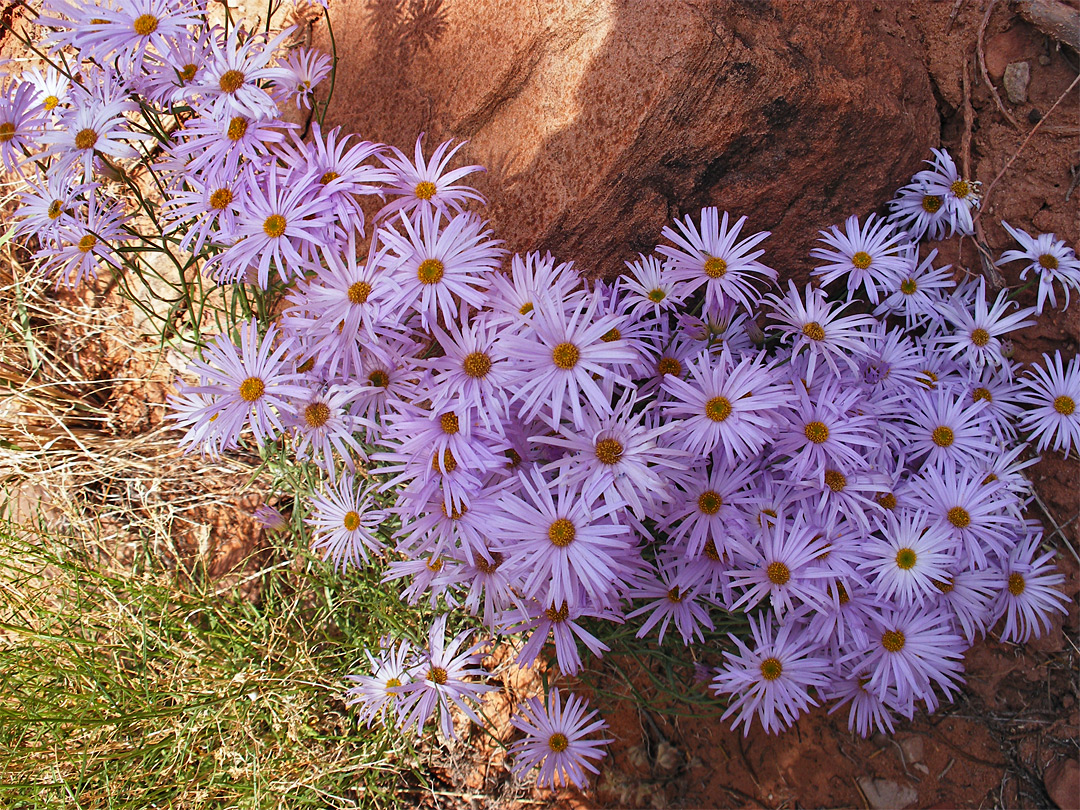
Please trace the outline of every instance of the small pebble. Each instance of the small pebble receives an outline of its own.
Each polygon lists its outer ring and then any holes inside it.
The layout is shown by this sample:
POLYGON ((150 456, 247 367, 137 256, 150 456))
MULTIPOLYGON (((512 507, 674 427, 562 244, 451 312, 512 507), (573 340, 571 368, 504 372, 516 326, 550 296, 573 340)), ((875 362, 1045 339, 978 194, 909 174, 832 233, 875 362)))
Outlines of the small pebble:
POLYGON ((1027 102, 1027 90, 1030 80, 1030 67, 1027 61, 1010 63, 1004 70, 1003 83, 1009 100, 1014 104, 1021 104, 1027 102))
POLYGON ((1048 54, 1044 53, 1038 56, 1038 61, 1040 65, 1044 66, 1048 66, 1051 62, 1051 58, 1048 54))
POLYGON ((1030 123, 1034 124, 1039 122, 1043 118, 1042 114, 1037 109, 1033 108, 1029 112, 1027 116, 1030 123))

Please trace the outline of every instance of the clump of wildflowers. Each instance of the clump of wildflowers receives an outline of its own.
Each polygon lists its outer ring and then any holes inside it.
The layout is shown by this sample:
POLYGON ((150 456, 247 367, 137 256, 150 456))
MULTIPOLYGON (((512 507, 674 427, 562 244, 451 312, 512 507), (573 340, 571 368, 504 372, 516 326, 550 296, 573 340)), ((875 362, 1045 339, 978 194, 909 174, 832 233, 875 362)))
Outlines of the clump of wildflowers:
MULTIPOLYGON (((443 143, 427 158, 420 135, 413 156, 314 125, 307 140, 280 119, 286 106, 319 106, 313 90, 332 68, 325 56, 291 46, 288 30, 272 36, 208 25, 203 3, 133 0, 96 8, 55 0, 47 6, 55 44, 123 69, 90 67, 76 77, 28 72, 0 92, 0 162, 26 177, 18 231, 36 237, 40 267, 60 285, 75 285, 104 268, 136 267, 142 240, 170 245, 243 311, 194 358, 170 410, 183 447, 211 456, 242 447, 305 469, 319 484, 301 495, 316 550, 335 568, 376 566, 407 602, 439 609, 423 648, 406 639, 385 639, 347 694, 363 719, 421 731, 430 720, 451 738, 455 711, 481 723, 476 706, 493 687, 483 663, 488 636, 521 637, 518 665, 532 666, 550 641, 560 674, 572 675, 608 650, 601 628, 633 621, 638 637, 675 637, 692 648, 728 614, 748 614, 749 632, 733 636, 707 677, 736 727, 781 731, 822 700, 848 707, 850 726, 863 736, 952 698, 962 681, 964 651, 1002 619, 1002 639, 1021 641, 1045 631, 1065 601, 1037 525, 1023 519, 1030 494, 1019 435, 1042 450, 1080 450, 1080 375, 1075 357, 1025 369, 1011 358, 1010 337, 1080 284, 1076 255, 1060 241, 1007 228, 1025 250, 1006 252, 1001 261, 1025 260, 1039 278, 1038 307, 1030 310, 941 264, 919 241, 971 233, 980 193, 942 149, 892 201, 888 218, 854 216, 822 232, 815 285, 782 287, 767 260, 767 232, 743 233, 747 221, 711 207, 681 218, 617 282, 583 278, 571 262, 537 254, 509 256, 480 214, 483 198, 463 182, 479 166, 450 167, 463 144, 443 143), (146 201, 130 172, 153 160, 147 142, 155 138, 164 155, 154 166, 162 198, 150 235, 141 232, 125 197, 146 201), (469 615, 473 626, 449 635, 450 610, 469 615)), ((511 746, 515 774, 539 767, 539 785, 583 784, 603 754, 605 725, 580 697, 556 689, 526 702, 511 723, 526 735, 511 746)))

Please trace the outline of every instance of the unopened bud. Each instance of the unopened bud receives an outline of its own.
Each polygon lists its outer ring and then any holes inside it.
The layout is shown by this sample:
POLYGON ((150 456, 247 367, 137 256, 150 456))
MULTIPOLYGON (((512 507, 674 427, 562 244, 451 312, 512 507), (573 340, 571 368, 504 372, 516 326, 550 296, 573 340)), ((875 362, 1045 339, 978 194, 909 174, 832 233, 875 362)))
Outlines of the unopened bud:
POLYGON ((750 340, 755 346, 759 347, 763 345, 765 340, 765 336, 763 331, 756 321, 752 320, 747 320, 744 325, 746 333, 750 340))

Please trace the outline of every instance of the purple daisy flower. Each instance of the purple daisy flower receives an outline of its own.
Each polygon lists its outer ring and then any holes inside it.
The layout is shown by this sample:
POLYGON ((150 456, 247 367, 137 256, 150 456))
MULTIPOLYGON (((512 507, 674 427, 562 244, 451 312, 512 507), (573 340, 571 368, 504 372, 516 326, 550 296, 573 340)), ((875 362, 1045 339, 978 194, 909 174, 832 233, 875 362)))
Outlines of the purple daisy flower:
MULTIPOLYGON (((29 82, 20 82, 10 85, 5 92, 0 93, 0 163, 7 171, 16 171, 26 158, 28 153, 38 151, 38 141, 42 135, 42 125, 39 116, 44 108, 36 97, 34 86, 29 82)), ((53 172, 59 176, 64 172, 53 172)))
POLYGON ((772 284, 777 280, 777 271, 757 261, 764 251, 753 249, 771 233, 758 232, 737 243, 740 231, 747 218, 742 216, 729 230, 727 211, 719 221, 716 207, 702 208, 699 230, 688 214, 684 221, 674 220, 679 232, 666 225, 661 234, 678 247, 658 246, 656 251, 668 257, 669 278, 678 285, 679 296, 687 297, 704 284, 706 311, 733 301, 751 313, 759 295, 752 282, 756 276, 772 284))
POLYGON ((932 266, 939 252, 933 249, 920 263, 916 246, 910 246, 906 252, 905 270, 901 271, 893 283, 886 287, 882 300, 873 311, 875 318, 890 314, 903 315, 906 327, 910 330, 929 321, 941 321, 939 305, 945 292, 955 286, 951 264, 937 269, 932 266))
POLYGON ((616 521, 624 505, 608 501, 600 505, 562 482, 550 483, 535 467, 531 475, 519 474, 522 496, 507 494, 501 500, 503 512, 492 519, 492 528, 500 539, 495 548, 524 574, 523 594, 546 604, 578 605, 582 588, 595 607, 606 607, 614 602, 616 592, 630 572, 628 557, 633 545, 629 526, 616 521))
POLYGON ((1007 365, 1002 352, 1002 337, 1017 329, 1033 325, 1035 321, 1029 317, 1035 312, 1030 308, 1020 308, 1010 314, 1009 290, 1001 290, 992 306, 987 305, 985 277, 980 277, 975 292, 973 312, 959 296, 953 295, 939 306, 940 313, 956 328, 953 333, 940 336, 937 341, 943 353, 952 358, 962 355, 964 361, 976 370, 986 364, 997 366, 1007 365))
POLYGON ((566 675, 574 675, 582 668, 582 662, 578 646, 578 640, 598 658, 611 649, 590 633, 577 620, 582 618, 601 619, 616 623, 625 621, 620 610, 598 610, 579 604, 573 607, 564 601, 558 608, 552 606, 542 609, 539 602, 533 602, 531 611, 520 608, 503 619, 507 633, 530 633, 516 659, 517 666, 531 667, 549 637, 553 640, 559 671, 566 675))
POLYGON ((800 296, 794 283, 789 280, 789 290, 785 296, 770 295, 765 299, 772 302, 774 309, 771 319, 779 323, 783 341, 794 338, 791 355, 795 357, 805 350, 810 358, 805 379, 808 384, 813 382, 813 374, 818 360, 823 360, 837 377, 842 374, 836 361, 841 361, 854 371, 858 371, 857 358, 870 353, 871 348, 868 344, 871 334, 862 329, 874 325, 874 318, 868 315, 840 316, 847 304, 835 307, 827 301, 825 291, 806 285, 805 300, 800 296))
POLYGON ((326 200, 312 195, 313 175, 293 179, 288 186, 276 171, 270 171, 257 182, 248 183, 249 195, 236 228, 237 241, 223 253, 214 257, 206 266, 207 273, 212 266, 219 283, 237 282, 251 269, 256 271, 258 286, 268 288, 271 265, 275 268, 282 281, 287 283, 305 267, 310 267, 316 248, 327 247, 321 232, 331 223, 332 209, 326 200))
POLYGON ((464 648, 473 630, 462 631, 447 644, 445 637, 447 617, 444 613, 434 621, 429 631, 425 660, 410 671, 411 681, 400 686, 399 691, 404 697, 399 712, 401 730, 415 728, 417 735, 421 734, 425 724, 437 711, 439 728, 445 738, 456 739, 450 707, 455 706, 474 722, 483 726, 483 721, 467 701, 478 701, 482 694, 497 689, 493 685, 469 681, 468 678, 485 678, 489 675, 481 665, 481 650, 488 644, 485 640, 464 648))
POLYGON ((371 555, 382 556, 383 545, 374 532, 386 520, 386 513, 381 510, 371 509, 372 499, 368 490, 359 491, 356 480, 352 474, 345 472, 335 486, 331 486, 311 499, 312 514, 306 522, 317 531, 312 547, 315 551, 324 550, 323 560, 331 559, 335 568, 343 571, 347 564, 360 568, 367 564, 371 555))
POLYGON ((285 131, 296 128, 294 124, 275 120, 257 120, 238 114, 219 118, 207 116, 199 116, 188 122, 174 134, 174 141, 169 147, 170 153, 188 174, 219 170, 224 176, 236 176, 246 162, 258 167, 266 164, 272 146, 285 141, 285 131))
POLYGON ((790 386, 782 384, 774 366, 768 363, 764 352, 735 361, 725 345, 719 358, 704 352, 687 364, 691 379, 686 381, 672 375, 665 376, 662 386, 672 400, 663 404, 667 415, 681 418, 678 431, 671 439, 673 444, 691 453, 707 455, 715 450, 731 465, 754 456, 772 439, 780 420, 780 410, 791 398, 790 386))
POLYGON ((828 262, 815 268, 811 273, 827 285, 839 278, 844 278, 847 289, 847 300, 851 301, 859 288, 863 287, 871 303, 877 305, 882 292, 897 283, 909 266, 904 249, 909 237, 903 232, 895 232, 888 221, 876 219, 876 215, 870 214, 864 227, 860 226, 858 216, 853 215, 846 220, 844 233, 834 226, 828 231, 820 232, 829 249, 815 248, 810 251, 811 257, 828 262))
POLYGON ((896 600, 901 607, 923 603, 940 592, 935 583, 947 577, 956 560, 953 552, 955 545, 948 531, 939 523, 929 523, 925 513, 905 511, 899 515, 889 510, 885 516, 883 531, 884 540, 872 535, 862 549, 865 559, 858 567, 874 573, 873 587, 883 600, 896 600))
POLYGON ((1051 446, 1054 451, 1064 451, 1066 458, 1073 450, 1080 450, 1080 412, 1076 411, 1080 398, 1080 356, 1074 355, 1067 366, 1063 366, 1060 352, 1056 350, 1053 360, 1047 355, 1043 354, 1044 366, 1033 365, 1021 383, 1024 389, 1021 400, 1029 407, 1020 419, 1021 428, 1029 434, 1029 441, 1037 442, 1037 449, 1040 453, 1051 446))
POLYGON ((257 120, 278 118, 279 109, 274 99, 264 86, 266 82, 282 84, 287 87, 292 79, 290 71, 284 68, 268 67, 275 51, 285 43, 294 30, 290 27, 265 43, 263 35, 247 33, 241 26, 233 26, 223 44, 213 41, 210 53, 210 61, 200 73, 201 80, 197 87, 200 105, 212 118, 243 116, 257 120))
POLYGON ((1066 246, 1064 240, 1056 240, 1054 234, 1041 234, 1033 239, 1025 230, 1012 227, 1002 220, 1003 226, 1024 249, 1005 251, 997 263, 1002 264, 1014 261, 1023 261, 1027 263, 1020 273, 1020 280, 1026 280, 1029 273, 1034 272, 1039 281, 1035 314, 1041 314, 1047 299, 1054 308, 1058 305, 1053 282, 1060 282, 1065 299, 1063 308, 1067 308, 1070 300, 1070 289, 1080 291, 1080 263, 1073 249, 1066 246))
POLYGON ((582 403, 587 402, 598 415, 611 412, 610 396, 606 394, 597 380, 629 385, 630 381, 614 372, 609 366, 635 361, 636 355, 623 339, 604 340, 619 320, 617 315, 595 316, 601 299, 596 295, 588 295, 579 299, 576 304, 545 306, 533 313, 531 328, 519 334, 509 335, 502 340, 503 353, 515 362, 517 377, 514 401, 520 400, 519 417, 529 421, 546 409, 545 420, 553 429, 558 429, 568 405, 574 429, 582 430, 586 420, 582 403))
POLYGON ((548 694, 548 708, 535 696, 520 706, 520 715, 511 716, 511 724, 528 736, 511 744, 508 751, 514 758, 513 773, 519 778, 532 767, 538 767, 537 786, 543 788, 554 788, 558 785, 573 785, 582 790, 587 786, 586 772, 599 773, 594 763, 607 755, 601 748, 614 741, 610 738, 586 739, 591 735, 606 729, 608 723, 598 718, 598 711, 588 711, 588 701, 574 694, 570 695, 564 706, 559 688, 554 686, 548 694))
POLYGON ((360 705, 359 720, 369 725, 388 712, 395 721, 399 718, 399 707, 402 699, 399 687, 410 682, 409 672, 415 665, 416 652, 408 640, 401 640, 395 648, 389 638, 383 638, 377 657, 368 650, 363 650, 370 666, 370 675, 348 675, 348 679, 357 684, 346 691, 346 706, 360 705))
POLYGON ((722 720, 734 715, 733 730, 741 724, 746 737, 755 714, 768 733, 776 733, 788 727, 811 706, 819 705, 808 690, 827 687, 833 663, 819 653, 819 646, 805 639, 804 624, 795 615, 774 631, 772 616, 768 613, 749 617, 753 648, 734 635, 728 634, 737 651, 725 651, 725 662, 716 672, 710 687, 715 694, 733 696, 722 720))
POLYGON ((1065 578, 1052 561, 1056 553, 1052 550, 1039 554, 1043 531, 1037 521, 1029 521, 1025 527, 1026 531, 1010 552, 997 583, 998 595, 991 618, 991 625, 1004 616, 1005 622, 1001 635, 1002 642, 1026 643, 1029 639, 1051 632, 1051 613, 1067 614, 1071 600, 1056 587, 1064 584, 1065 578))
POLYGON ((448 217, 462 212, 467 201, 474 200, 484 203, 484 198, 471 187, 456 184, 458 180, 472 173, 485 170, 481 165, 464 166, 446 173, 446 168, 453 157, 467 142, 462 142, 452 148, 452 141, 447 141, 437 147, 430 160, 425 162, 422 149, 423 133, 416 140, 414 160, 410 161, 399 149, 391 146, 392 156, 380 155, 380 159, 395 176, 389 187, 384 189, 384 193, 398 198, 384 206, 378 217, 384 219, 398 213, 411 214, 416 211, 439 212, 448 217))
POLYGON ((442 317, 444 323, 450 323, 457 315, 460 301, 480 310, 485 304, 490 275, 495 271, 504 252, 490 236, 479 217, 470 213, 458 214, 441 228, 442 213, 431 209, 422 209, 415 224, 402 213, 400 221, 405 231, 404 237, 394 229, 383 227, 378 234, 388 249, 384 263, 400 286, 400 293, 393 303, 419 313, 422 327, 426 329, 442 317))
POLYGON ((284 343, 275 347, 277 328, 272 324, 260 342, 256 318, 240 324, 240 349, 223 334, 206 346, 203 360, 194 360, 189 368, 201 376, 201 386, 181 387, 181 394, 199 394, 209 398, 203 413, 188 411, 183 424, 196 420, 180 443, 194 446, 197 439, 207 449, 236 447, 244 427, 250 427, 259 446, 268 443, 285 430, 282 418, 296 415, 291 401, 305 395, 305 389, 296 383, 297 375, 286 370, 285 355, 289 347, 284 343), (208 431, 200 427, 204 422, 213 424, 213 429, 208 431))

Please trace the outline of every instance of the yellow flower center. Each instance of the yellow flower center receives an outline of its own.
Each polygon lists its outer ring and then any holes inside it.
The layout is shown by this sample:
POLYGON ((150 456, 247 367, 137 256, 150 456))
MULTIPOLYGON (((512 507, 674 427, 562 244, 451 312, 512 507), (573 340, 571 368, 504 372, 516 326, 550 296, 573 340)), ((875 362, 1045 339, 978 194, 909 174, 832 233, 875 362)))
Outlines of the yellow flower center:
POLYGON ((973 400, 976 401, 983 400, 988 402, 992 402, 993 398, 990 390, 984 387, 979 387, 973 390, 972 395, 973 400))
POLYGON ((534 306, 532 302, 524 302, 519 309, 519 314, 524 315, 528 314, 534 310, 534 306))
POLYGON ((478 570, 485 574, 491 575, 497 570, 504 560, 503 555, 498 552, 489 552, 491 556, 491 560, 489 561, 483 557, 478 555, 476 559, 476 566, 478 570))
POLYGON ((238 141, 243 138, 247 131, 249 120, 241 116, 238 116, 231 119, 227 131, 227 138, 232 141, 238 141))
POLYGON ((669 590, 667 594, 667 599, 671 602, 677 604, 681 602, 683 598, 683 594, 681 594, 679 588, 676 586, 669 590))
POLYGON ((448 435, 459 433, 460 427, 458 418, 454 412, 447 412, 440 417, 440 426, 443 432, 448 435))
POLYGON ((315 429, 324 426, 329 420, 331 416, 331 411, 328 405, 323 402, 315 402, 306 406, 304 413, 305 422, 311 428, 315 429))
POLYGON ((850 600, 850 596, 842 582, 836 581, 835 585, 836 589, 838 603, 841 605, 847 604, 850 600))
POLYGON ((1008 592, 1014 596, 1019 596, 1024 592, 1026 585, 1024 578, 1019 572, 1014 572, 1009 575, 1008 582, 1008 592))
POLYGON ((440 504, 440 508, 444 517, 445 517, 451 520, 459 520, 464 514, 468 513, 469 509, 467 505, 463 503, 458 507, 452 507, 448 513, 445 502, 440 504))
POLYGON ((437 259, 429 258, 420 263, 417 272, 417 278, 422 284, 429 285, 435 284, 442 280, 444 273, 444 263, 437 259))
POLYGON ((432 470, 436 472, 442 472, 444 469, 447 474, 453 473, 457 467, 457 462, 450 450, 446 449, 443 453, 442 462, 442 469, 439 465, 439 455, 437 451, 433 454, 432 465, 432 470))
POLYGON ((0 143, 10 142, 14 138, 15 132, 15 125, 11 122, 0 123, 0 143))
POLYGON ((649 300, 655 303, 661 303, 666 297, 666 292, 659 288, 655 288, 646 293, 649 300))
POLYGON ((565 547, 572 543, 576 537, 576 529, 573 523, 569 520, 565 518, 557 518, 549 527, 548 533, 549 539, 555 547, 565 547))
POLYGON ((368 381, 372 386, 385 388, 389 385, 390 379, 388 372, 381 369, 376 369, 369 374, 368 381))
POLYGON ((936 213, 941 208, 943 201, 941 197, 936 195, 925 195, 922 200, 921 204, 924 211, 931 214, 936 213))
POLYGON ((910 548, 902 548, 897 552, 895 560, 898 567, 902 570, 908 570, 914 567, 917 561, 917 556, 915 551, 910 548))
POLYGON ((150 14, 142 14, 134 20, 133 28, 136 34, 143 37, 148 36, 156 31, 158 26, 158 18, 150 14))
POLYGON ((823 444, 829 437, 829 431, 827 426, 823 423, 819 421, 813 421, 806 424, 804 428, 804 435, 810 441, 816 444, 823 444))
POLYGON ((977 328, 971 332, 971 340, 974 345, 980 348, 986 346, 989 342, 991 337, 988 331, 982 328, 977 328))
POLYGON ((386 681, 385 688, 389 690, 390 689, 397 687, 401 685, 401 681, 396 678, 391 678, 386 681))
POLYGON ((846 488, 847 482, 846 477, 840 472, 836 470, 827 470, 824 474, 824 480, 829 489, 834 492, 841 492, 846 488))
POLYGON ((60 217, 62 210, 62 200, 55 200, 50 203, 48 210, 48 215, 50 219, 54 220, 60 217))
POLYGON ((81 150, 85 150, 92 149, 97 142, 98 138, 96 131, 90 128, 86 128, 79 131, 76 135, 74 141, 76 149, 81 150))
POLYGON ((874 498, 876 502, 885 509, 892 510, 896 508, 897 504, 897 500, 895 494, 890 492, 886 493, 881 493, 874 498))
POLYGON ((595 448, 595 455, 600 462, 606 465, 612 465, 617 463, 621 460, 624 450, 623 446, 618 440, 611 438, 605 438, 597 442, 595 448))
POLYGON ((657 372, 661 375, 680 375, 682 371, 682 365, 680 361, 673 357, 664 356, 660 359, 657 366, 657 372))
POLYGON ((711 257, 704 263, 704 271, 707 277, 711 279, 717 279, 723 277, 727 271, 727 264, 725 260, 717 257, 711 257))
POLYGON ((489 356, 482 352, 477 351, 469 354, 463 359, 463 369, 466 375, 471 378, 478 379, 485 377, 490 371, 492 367, 492 362, 489 356))
POLYGON ((920 372, 923 378, 917 378, 918 383, 919 382, 929 389, 935 389, 938 379, 938 375, 934 372, 928 369, 925 369, 920 372))
POLYGON ((971 192, 971 186, 966 180, 958 179, 951 184, 950 189, 955 196, 961 199, 966 198, 971 192))
POLYGON ((239 387, 239 393, 242 399, 248 402, 255 402, 264 395, 266 387, 264 381, 257 377, 249 377, 244 380, 239 387))
POLYGON ((729 418, 732 412, 732 407, 730 401, 726 398, 722 396, 718 396, 707 401, 705 405, 705 414, 710 421, 718 422, 722 422, 729 418))
MULTIPOLYGON (((47 111, 50 111, 56 108, 60 104, 60 99, 54 95, 49 95, 44 100, 44 106, 47 111)), ((1 130, 3 125, 0 125, 1 130)))
POLYGON ((347 294, 348 299, 351 304, 358 305, 366 303, 372 290, 371 284, 362 280, 352 283, 348 289, 347 294))
POLYGON ((324 186, 327 185, 340 176, 338 172, 331 170, 327 170, 320 178, 319 183, 324 186))
POLYGON ((955 527, 961 529, 966 528, 971 522, 971 517, 969 512, 964 508, 960 506, 955 506, 948 510, 947 515, 948 521, 955 527))
POLYGON ((621 339, 621 333, 618 328, 613 328, 600 337, 602 342, 612 342, 621 339))
POLYGON ((872 260, 871 256, 867 253, 863 251, 860 251, 855 253, 852 259, 852 263, 857 269, 864 270, 870 267, 872 260))
POLYGON ((181 81, 185 83, 190 82, 195 76, 198 70, 198 66, 190 63, 183 66, 179 73, 181 81))
POLYGON ((209 201, 210 207, 216 210, 223 210, 233 201, 234 197, 233 192, 228 188, 221 188, 214 191, 210 196, 209 201))
POLYGON ((901 292, 906 295, 912 295, 917 292, 918 287, 916 281, 913 279, 909 278, 901 281, 900 288, 901 292))
POLYGON ((933 584, 941 593, 946 594, 951 592, 954 587, 954 583, 952 577, 947 575, 945 580, 934 580, 933 584))
POLYGON ((569 342, 563 342, 554 347, 552 354, 552 360, 556 367, 563 370, 569 370, 575 367, 580 358, 580 351, 577 346, 569 342))
POLYGON ((569 744, 568 738, 563 734, 559 732, 555 732, 549 739, 548 744, 551 751, 555 753, 560 753, 566 750, 569 744))
POLYGON ((427 679, 438 685, 443 685, 447 682, 448 674, 444 668, 438 667, 431 667, 427 675, 427 679))
POLYGON ((415 195, 418 199, 428 201, 435 195, 437 188, 435 184, 429 181, 421 181, 416 186, 414 190, 415 195))
POLYGON ((569 615, 569 611, 567 603, 564 602, 562 606, 557 610, 552 607, 548 607, 544 612, 546 617, 553 623, 560 623, 567 620, 569 615))
POLYGON ((939 426, 933 430, 931 435, 933 443, 939 447, 945 448, 951 446, 954 442, 955 437, 952 429, 946 426, 939 426))
POLYGON ((703 514, 710 515, 717 514, 723 503, 722 496, 718 493, 712 490, 708 490, 701 493, 697 501, 698 508, 703 514))
POLYGON ((783 670, 782 663, 776 657, 770 657, 763 660, 760 665, 760 670, 763 678, 767 681, 776 681, 782 674, 783 670))
POLYGON ((1050 254, 1042 254, 1038 260, 1039 265, 1045 270, 1057 270, 1059 266, 1058 259, 1054 256, 1050 254))
POLYGON ((360 515, 355 511, 348 511, 343 518, 343 525, 346 530, 351 532, 356 530, 360 525, 360 515))
POLYGON ((1073 414, 1075 410, 1075 401, 1070 397, 1066 395, 1060 395, 1054 399, 1053 404, 1054 410, 1058 413, 1064 416, 1069 416, 1073 414))
POLYGON ((77 245, 78 249, 82 252, 85 253, 93 249, 97 243, 97 238, 92 234, 87 234, 81 237, 77 245))
POLYGON ((429 559, 426 564, 426 567, 433 572, 437 572, 441 570, 443 566, 443 561, 438 557, 434 557, 436 558, 429 559))
POLYGON ((707 540, 704 549, 704 553, 706 557, 713 561, 717 562, 721 561, 721 556, 716 547, 714 540, 711 538, 707 540))
POLYGON ((803 335, 814 341, 820 341, 825 339, 825 332, 823 328, 817 321, 807 323, 803 326, 802 331, 803 335))
POLYGON ((887 652, 894 653, 899 652, 905 646, 905 636, 901 631, 895 630, 889 630, 882 634, 882 645, 887 652))
POLYGON ((271 238, 278 238, 282 236, 286 229, 287 222, 284 216, 277 214, 271 214, 264 222, 263 230, 266 235, 271 238))
POLYGON ((225 72, 221 77, 219 81, 219 86, 222 91, 228 94, 233 94, 238 91, 244 83, 245 78, 244 73, 238 70, 232 69, 225 72))
POLYGON ((783 562, 775 561, 769 564, 766 570, 767 576, 771 583, 782 586, 788 583, 790 579, 790 569, 783 562))
POLYGON ((993 473, 989 473, 982 482, 982 486, 987 486, 999 480, 997 475, 993 473))

